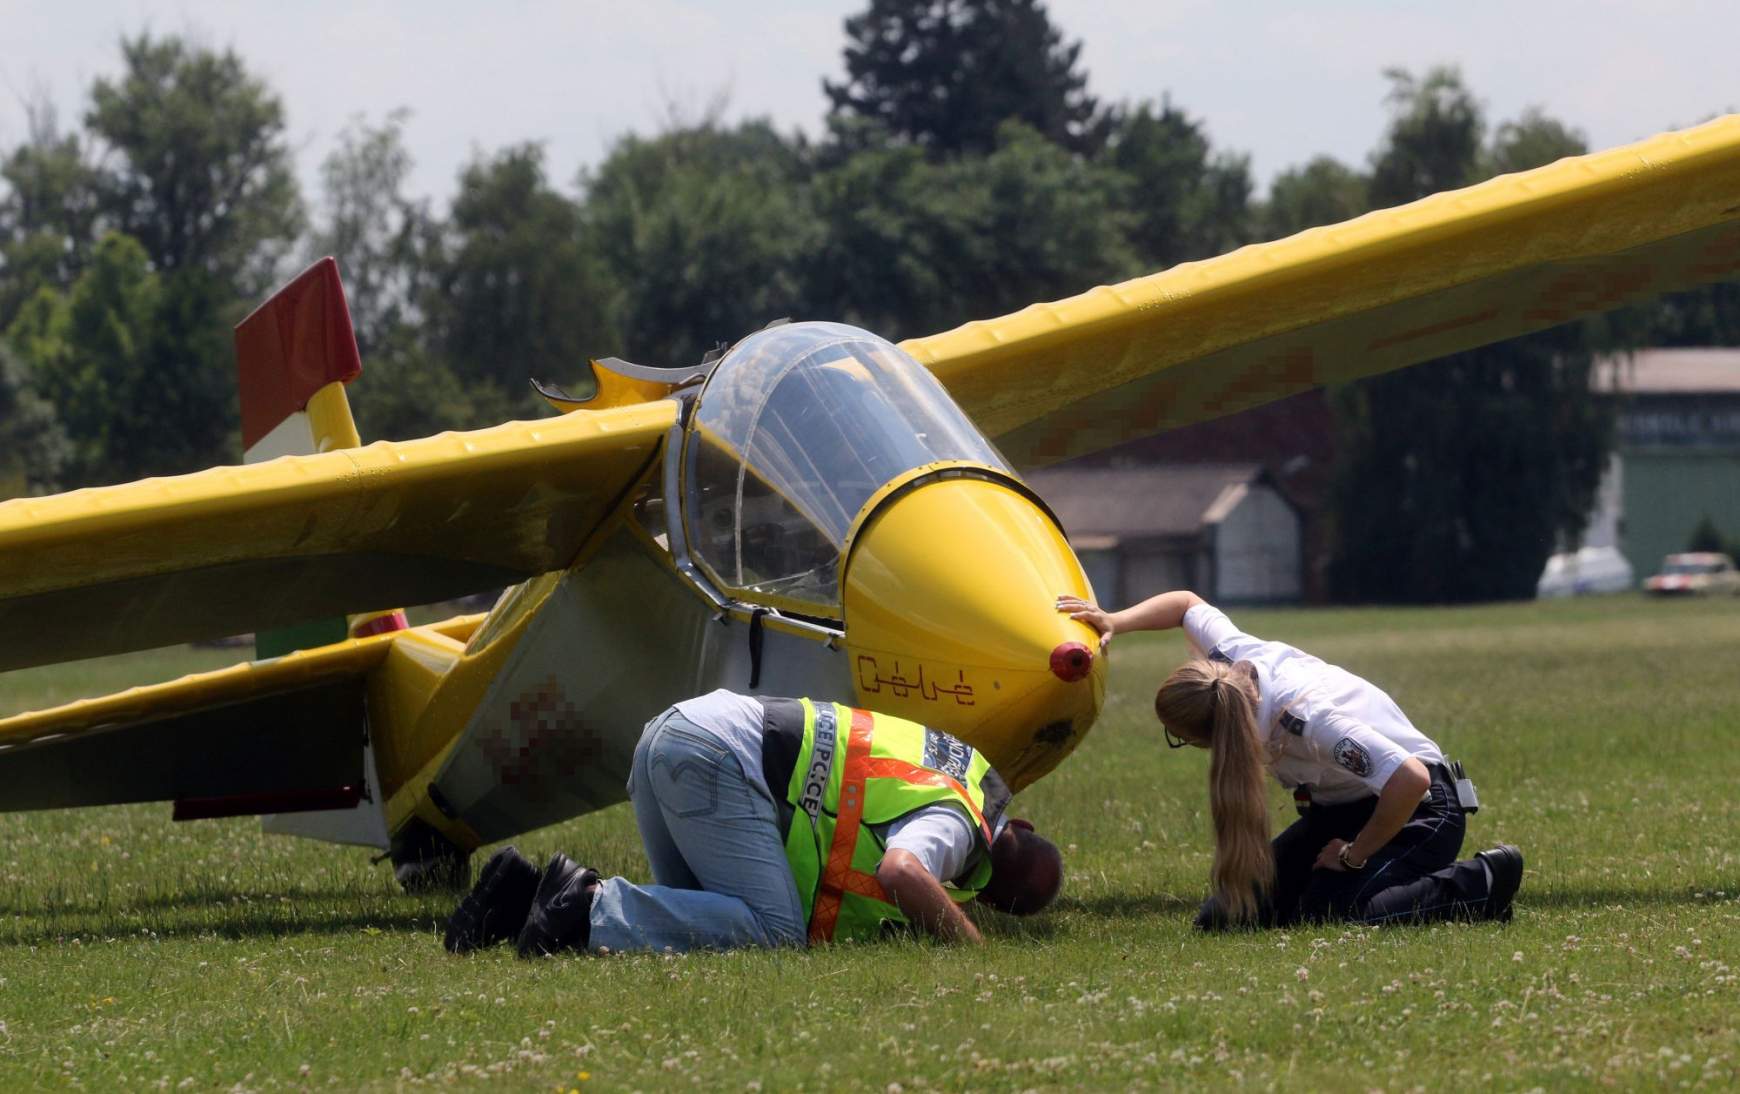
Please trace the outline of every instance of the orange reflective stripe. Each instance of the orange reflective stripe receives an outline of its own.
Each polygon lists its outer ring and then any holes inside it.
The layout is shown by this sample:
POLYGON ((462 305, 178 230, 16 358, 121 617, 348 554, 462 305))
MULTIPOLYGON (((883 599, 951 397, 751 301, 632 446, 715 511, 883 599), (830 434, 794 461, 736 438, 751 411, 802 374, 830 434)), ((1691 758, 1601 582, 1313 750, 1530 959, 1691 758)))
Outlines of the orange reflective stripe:
POLYGON ((851 867, 865 800, 865 783, 872 735, 873 717, 868 711, 853 709, 851 728, 842 765, 842 779, 836 821, 828 859, 820 878, 810 920, 809 941, 813 943, 832 940, 843 895, 856 873, 851 867))
POLYGON ((896 779, 917 785, 933 786, 952 789, 970 812, 980 829, 987 844, 992 841, 992 833, 983 815, 964 786, 959 781, 944 773, 893 758, 876 758, 866 760, 867 777, 896 779))
POLYGON ((864 897, 887 903, 887 894, 875 875, 853 869, 848 871, 845 883, 845 891, 864 897))

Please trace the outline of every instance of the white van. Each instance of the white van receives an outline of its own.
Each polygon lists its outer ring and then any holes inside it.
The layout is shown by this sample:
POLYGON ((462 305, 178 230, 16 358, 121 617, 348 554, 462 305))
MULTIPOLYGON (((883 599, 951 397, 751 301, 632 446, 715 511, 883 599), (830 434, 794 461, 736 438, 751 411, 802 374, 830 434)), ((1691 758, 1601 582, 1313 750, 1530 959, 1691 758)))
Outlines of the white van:
POLYGON ((1550 557, 1537 584, 1537 597, 1544 598, 1627 591, 1635 587, 1635 575, 1632 567, 1614 546, 1601 547, 1584 547, 1574 552, 1559 553, 1550 557))

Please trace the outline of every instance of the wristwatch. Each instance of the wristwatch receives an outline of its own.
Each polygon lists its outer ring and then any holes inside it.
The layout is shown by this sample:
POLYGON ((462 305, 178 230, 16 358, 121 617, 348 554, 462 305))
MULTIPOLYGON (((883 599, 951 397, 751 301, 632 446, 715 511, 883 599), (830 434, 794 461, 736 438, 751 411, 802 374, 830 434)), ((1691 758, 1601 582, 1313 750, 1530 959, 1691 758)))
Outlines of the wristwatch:
POLYGON ((1364 870, 1366 864, 1365 860, 1357 864, 1351 863, 1349 854, 1352 844, 1348 842, 1343 844, 1337 853, 1338 861, 1343 868, 1352 871, 1364 870))

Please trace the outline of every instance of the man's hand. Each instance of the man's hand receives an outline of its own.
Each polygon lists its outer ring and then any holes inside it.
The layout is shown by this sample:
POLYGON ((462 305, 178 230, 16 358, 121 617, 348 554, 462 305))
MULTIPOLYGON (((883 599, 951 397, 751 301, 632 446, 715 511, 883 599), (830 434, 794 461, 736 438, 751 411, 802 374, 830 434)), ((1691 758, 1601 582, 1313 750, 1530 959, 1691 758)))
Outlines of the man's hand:
POLYGON ((1085 623, 1099 633, 1101 651, 1110 645, 1115 629, 1111 615, 1093 604, 1074 595, 1064 594, 1057 597, 1056 608, 1059 612, 1069 613, 1071 618, 1085 623))
POLYGON ((977 929, 955 903, 939 881, 926 870, 918 858, 910 852, 897 848, 887 851, 877 869, 876 877, 889 901, 899 907, 904 915, 922 930, 948 942, 962 941, 977 944, 983 941, 977 929))
POLYGON ((1338 838, 1329 840, 1320 852, 1314 865, 1314 869, 1325 869, 1340 872, 1346 872, 1346 867, 1342 865, 1339 857, 1342 847, 1347 846, 1349 842, 1338 838))

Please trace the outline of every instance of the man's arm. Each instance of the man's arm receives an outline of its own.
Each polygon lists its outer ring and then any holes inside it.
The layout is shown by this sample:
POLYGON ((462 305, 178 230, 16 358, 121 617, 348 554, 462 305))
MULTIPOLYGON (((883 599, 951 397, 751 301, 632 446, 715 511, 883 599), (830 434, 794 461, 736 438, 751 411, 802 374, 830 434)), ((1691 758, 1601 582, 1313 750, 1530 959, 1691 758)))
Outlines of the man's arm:
POLYGON ((1190 590, 1174 590, 1157 595, 1121 611, 1108 613, 1093 604, 1071 595, 1059 596, 1056 608, 1087 624, 1100 633, 1102 649, 1110 643, 1113 634, 1131 631, 1174 629, 1181 626, 1185 615, 1192 607, 1205 601, 1190 590))
POLYGON ((962 941, 978 944, 983 941, 977 929, 954 902, 943 886, 911 852, 897 848, 887 851, 877 868, 876 876, 890 902, 900 908, 903 914, 925 931, 944 941, 951 942, 962 941))

